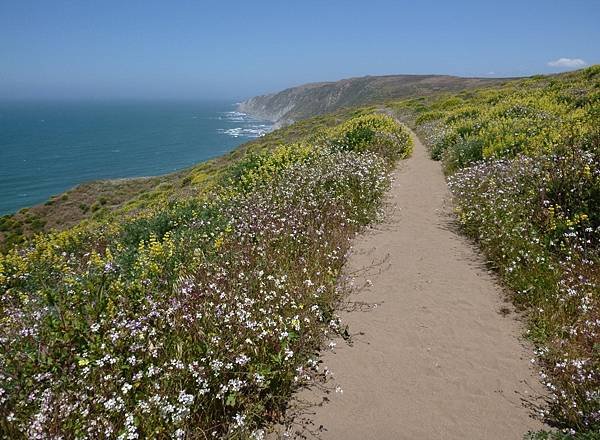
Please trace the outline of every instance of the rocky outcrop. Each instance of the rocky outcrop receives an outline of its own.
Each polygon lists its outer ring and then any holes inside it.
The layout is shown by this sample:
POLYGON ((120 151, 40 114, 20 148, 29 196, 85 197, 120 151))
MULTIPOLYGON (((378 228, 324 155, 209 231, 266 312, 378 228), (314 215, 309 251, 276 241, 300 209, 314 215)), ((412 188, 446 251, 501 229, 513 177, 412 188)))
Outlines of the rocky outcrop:
POLYGON ((465 78, 437 75, 393 75, 389 76, 370 76, 340 80, 336 82, 313 83, 287 89, 280 92, 254 97, 239 104, 238 110, 258 118, 269 120, 280 126, 305 118, 333 111, 345 107, 372 104, 392 99, 398 99, 416 96, 422 96, 441 91, 455 92, 470 88, 505 81, 501 79, 471 78, 465 78))

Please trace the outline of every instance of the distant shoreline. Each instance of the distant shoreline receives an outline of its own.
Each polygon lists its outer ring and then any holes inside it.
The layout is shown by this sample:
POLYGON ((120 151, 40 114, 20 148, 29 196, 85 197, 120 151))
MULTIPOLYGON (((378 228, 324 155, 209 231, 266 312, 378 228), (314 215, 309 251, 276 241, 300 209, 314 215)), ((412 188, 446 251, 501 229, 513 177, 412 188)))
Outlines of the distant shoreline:
POLYGON ((0 215, 11 215, 22 209, 45 203, 55 195, 70 191, 79 185, 100 181, 150 178, 175 172, 229 152, 241 144, 271 130, 271 124, 235 112, 236 104, 230 101, 213 104, 201 102, 138 103, 76 102, 20 102, 13 106, 4 102, 0 107, 0 140, 3 145, 3 175, 0 181, 0 215))

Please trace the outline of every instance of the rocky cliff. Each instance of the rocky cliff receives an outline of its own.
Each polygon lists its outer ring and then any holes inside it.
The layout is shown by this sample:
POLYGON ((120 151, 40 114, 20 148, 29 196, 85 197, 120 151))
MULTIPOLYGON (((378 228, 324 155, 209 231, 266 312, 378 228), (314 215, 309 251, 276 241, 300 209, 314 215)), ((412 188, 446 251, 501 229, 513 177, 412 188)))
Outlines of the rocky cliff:
POLYGON ((333 111, 343 107, 371 104, 388 100, 427 95, 436 92, 443 91, 454 92, 484 85, 502 82, 502 79, 467 78, 437 75, 393 75, 389 76, 369 76, 357 78, 346 79, 334 82, 313 83, 287 89, 280 92, 254 97, 239 104, 238 109, 253 116, 272 121, 281 126, 305 118, 333 111))

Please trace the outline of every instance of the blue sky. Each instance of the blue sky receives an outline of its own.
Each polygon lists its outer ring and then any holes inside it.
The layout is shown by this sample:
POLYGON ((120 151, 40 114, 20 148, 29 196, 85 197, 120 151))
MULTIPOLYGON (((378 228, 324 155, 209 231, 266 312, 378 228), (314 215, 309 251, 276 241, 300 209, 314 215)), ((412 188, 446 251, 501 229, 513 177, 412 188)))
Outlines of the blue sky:
POLYGON ((0 0, 0 99, 158 98, 162 99, 241 98, 313 81, 334 80, 354 76, 402 73, 434 73, 467 76, 516 76, 563 71, 580 65, 600 63, 600 0, 394 1, 376 0, 228 1, 40 0, 0 0))

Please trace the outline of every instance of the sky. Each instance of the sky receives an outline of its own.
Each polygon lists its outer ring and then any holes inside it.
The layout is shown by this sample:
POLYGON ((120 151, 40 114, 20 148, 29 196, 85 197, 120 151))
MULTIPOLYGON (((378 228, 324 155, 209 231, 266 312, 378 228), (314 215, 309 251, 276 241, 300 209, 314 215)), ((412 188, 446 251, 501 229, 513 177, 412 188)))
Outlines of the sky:
POLYGON ((0 0, 0 100, 45 99, 240 99, 308 82, 334 80, 355 76, 393 74, 447 74, 465 76, 518 76, 565 71, 600 62, 600 0, 438 0, 349 0, 253 1, 163 0, 76 0, 0 0))

